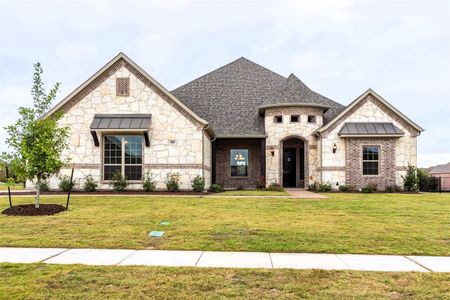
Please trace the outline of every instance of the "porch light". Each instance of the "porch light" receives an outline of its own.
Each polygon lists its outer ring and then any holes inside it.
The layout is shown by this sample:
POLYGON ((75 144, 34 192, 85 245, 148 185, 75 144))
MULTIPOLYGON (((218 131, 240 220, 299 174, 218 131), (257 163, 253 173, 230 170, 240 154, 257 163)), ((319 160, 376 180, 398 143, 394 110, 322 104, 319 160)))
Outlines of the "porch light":
POLYGON ((333 148, 333 153, 336 153, 337 147, 336 143, 334 143, 333 148))
POLYGON ((271 156, 274 156, 275 151, 272 149, 270 150, 271 156))

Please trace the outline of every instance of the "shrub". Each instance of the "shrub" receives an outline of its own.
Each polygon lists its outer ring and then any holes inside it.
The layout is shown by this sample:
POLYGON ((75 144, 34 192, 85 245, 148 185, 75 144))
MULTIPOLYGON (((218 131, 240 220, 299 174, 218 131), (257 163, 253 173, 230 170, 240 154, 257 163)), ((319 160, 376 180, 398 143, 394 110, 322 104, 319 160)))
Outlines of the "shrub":
POLYGON ((327 183, 321 183, 319 186, 319 192, 329 192, 333 189, 332 188, 331 184, 327 183))
POLYGON ((307 188, 308 191, 318 192, 319 190, 319 184, 318 182, 314 182, 314 183, 308 185, 307 188))
POLYGON ((201 176, 198 175, 193 179, 192 184, 192 189, 196 192, 203 192, 205 187, 205 179, 201 176))
POLYGON ((283 186, 282 186, 278 183, 271 183, 267 188, 266 190, 271 191, 284 192, 285 190, 283 186))
POLYGON ((152 175, 148 170, 145 174, 145 177, 143 183, 143 188, 145 192, 151 192, 155 190, 156 186, 156 181, 155 183, 154 178, 152 175))
POLYGON ((177 173, 168 173, 166 176, 166 182, 165 180, 167 191, 172 192, 176 192, 179 190, 179 186, 181 182, 180 179, 180 175, 177 173))
POLYGON ((70 181, 70 177, 68 176, 61 176, 59 179, 59 183, 58 185, 60 190, 65 191, 65 192, 72 191, 74 187, 74 183, 70 181))
POLYGON ((428 179, 429 175, 427 171, 417 168, 417 173, 419 189, 421 191, 426 191, 427 189, 428 183, 428 179))
POLYGON ((376 191, 377 189, 377 185, 372 183, 369 184, 365 186, 366 187, 361 188, 361 192, 364 193, 371 193, 376 191))
POLYGON ((340 185, 339 188, 340 191, 343 192, 347 192, 354 191, 354 186, 350 185, 340 185))
POLYGON ((209 189, 210 192, 219 193, 224 191, 223 185, 219 184, 212 184, 209 189))
POLYGON ((117 192, 121 192, 125 191, 128 184, 127 178, 120 173, 115 173, 112 177, 111 183, 113 187, 113 191, 117 192))
POLYGON ((262 176, 256 180, 255 185, 256 189, 259 189, 260 190, 265 188, 266 186, 266 180, 264 176, 262 176))
POLYGON ((405 192, 406 191, 418 191, 419 189, 419 179, 417 175, 417 168, 411 165, 409 165, 407 169, 407 173, 406 176, 402 176, 404 182, 403 183, 405 192))
POLYGON ((83 190, 87 192, 92 192, 96 191, 96 190, 98 186, 97 182, 94 179, 91 175, 87 175, 84 182, 83 186, 83 190))
MULTIPOLYGON (((49 185, 47 180, 41 180, 40 184, 39 185, 40 188, 39 188, 41 192, 49 192, 50 190, 49 185)), ((36 187, 37 189, 37 185, 36 183, 36 187)))

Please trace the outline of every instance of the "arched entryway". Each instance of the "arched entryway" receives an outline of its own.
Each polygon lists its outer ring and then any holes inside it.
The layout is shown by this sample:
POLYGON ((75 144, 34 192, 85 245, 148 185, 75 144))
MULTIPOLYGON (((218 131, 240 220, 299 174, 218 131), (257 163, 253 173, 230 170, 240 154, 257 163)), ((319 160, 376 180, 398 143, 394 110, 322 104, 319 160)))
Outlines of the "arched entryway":
POLYGON ((281 176, 280 180, 284 187, 293 187, 304 188, 306 184, 307 172, 307 151, 306 142, 302 139, 298 137, 288 137, 281 142, 281 146, 282 152, 280 165, 281 167, 281 176))

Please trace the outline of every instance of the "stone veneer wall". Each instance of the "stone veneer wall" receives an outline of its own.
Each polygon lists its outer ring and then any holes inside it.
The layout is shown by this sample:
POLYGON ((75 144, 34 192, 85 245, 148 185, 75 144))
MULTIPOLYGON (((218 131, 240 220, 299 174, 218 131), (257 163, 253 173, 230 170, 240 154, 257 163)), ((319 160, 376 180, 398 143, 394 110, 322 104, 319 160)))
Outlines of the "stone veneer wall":
POLYGON ((384 190, 388 186, 392 186, 396 184, 396 160, 396 138, 346 138, 346 165, 345 169, 346 175, 346 183, 355 186, 355 188, 359 189, 370 184, 376 185, 378 190, 384 190), (376 145, 380 147, 379 160, 379 175, 362 175, 362 154, 364 145, 376 145))
POLYGON ((215 142, 215 163, 216 177, 215 179, 216 183, 224 185, 225 188, 236 188, 240 187, 247 188, 255 188, 257 180, 261 179, 262 175, 262 167, 261 160, 262 156, 261 149, 261 139, 217 139, 215 142), (249 157, 248 176, 244 177, 231 177, 230 158, 230 149, 249 149, 249 157))
MULTIPOLYGON (((77 188, 81 188, 85 177, 90 174, 100 183, 98 188, 105 189, 111 188, 108 183, 102 181, 102 146, 95 148, 89 128, 95 114, 117 114, 148 113, 152 114, 151 124, 149 132, 150 140, 150 147, 143 146, 144 173, 148 169, 155 177, 158 189, 165 189, 164 181, 167 173, 172 172, 181 174, 181 189, 190 189, 192 179, 197 175, 204 173, 208 182, 210 175, 210 164, 203 165, 210 158, 203 159, 203 155, 208 155, 209 139, 202 140, 202 128, 186 118, 182 113, 164 99, 159 93, 139 79, 126 66, 121 66, 77 103, 67 110, 58 124, 69 127, 70 143, 69 149, 63 153, 63 158, 69 158, 71 162, 75 164, 74 180, 77 188), (117 77, 130 77, 130 95, 126 97, 116 97, 116 81, 117 77)), ((130 184, 129 189, 142 189, 141 183, 130 184)), ((53 179, 50 183, 52 188, 57 188, 57 180, 53 179)), ((70 169, 62 169, 62 174, 70 174, 70 169)))
POLYGON ((391 122, 406 133, 403 137, 395 139, 395 184, 402 186, 403 182, 402 178, 406 173, 407 164, 416 165, 417 153, 416 141, 417 131, 395 114, 371 94, 368 94, 350 113, 350 114, 341 120, 337 121, 335 125, 331 126, 326 132, 322 133, 322 181, 331 183, 334 188, 346 183, 346 143, 345 138, 339 138, 338 133, 345 122, 391 122), (333 154, 333 146, 335 143, 337 147, 337 151, 333 154))
POLYGON ((274 183, 282 183, 282 143, 286 138, 295 137, 302 139, 305 143, 305 151, 307 164, 305 174, 305 186, 310 182, 319 181, 318 164, 318 158, 317 139, 313 134, 316 130, 322 126, 323 122, 322 109, 311 107, 284 107, 280 108, 271 108, 266 110, 265 117, 265 130, 267 135, 266 144, 266 180, 267 184, 274 183), (300 122, 296 123, 290 123, 290 115, 300 115, 300 122), (274 123, 273 117, 277 115, 283 115, 283 123, 274 123), (316 116, 316 123, 307 123, 308 114, 316 116), (273 157, 271 151, 275 151, 273 157))

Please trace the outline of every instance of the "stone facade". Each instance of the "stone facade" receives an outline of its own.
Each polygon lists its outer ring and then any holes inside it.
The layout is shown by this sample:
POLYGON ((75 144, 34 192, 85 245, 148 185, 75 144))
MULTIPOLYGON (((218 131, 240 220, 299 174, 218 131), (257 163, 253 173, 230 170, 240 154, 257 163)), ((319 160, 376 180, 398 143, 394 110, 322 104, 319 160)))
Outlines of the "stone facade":
MULTIPOLYGON (((346 144, 346 138, 339 137, 338 133, 345 122, 391 122, 405 132, 404 136, 397 138, 389 142, 395 145, 394 173, 388 173, 392 177, 388 181, 401 186, 403 182, 402 175, 406 175, 406 168, 409 164, 416 165, 417 154, 416 139, 418 132, 403 120, 397 116, 393 115, 392 111, 374 96, 369 94, 351 111, 334 125, 324 132, 319 143, 322 147, 322 181, 332 183, 333 188, 343 184, 355 184, 346 178, 346 167, 348 161, 346 157, 348 144, 346 144), (333 148, 336 144, 336 153, 333 153, 333 148)), ((357 180, 356 184, 359 185, 357 180)))
MULTIPOLYGON (((110 188, 109 183, 103 180, 102 171, 102 141, 99 148, 95 147, 89 128, 95 114, 113 114, 148 113, 152 114, 151 123, 149 132, 150 142, 150 147, 143 146, 143 158, 144 172, 149 170, 156 181, 158 189, 165 189, 164 179, 168 173, 179 173, 181 177, 181 189, 189 189, 193 178, 198 175, 209 178, 210 166, 210 138, 199 126, 189 119, 176 107, 161 96, 159 92, 139 78, 125 64, 107 77, 92 90, 66 110, 59 124, 70 128, 70 147, 63 153, 63 157, 78 165, 74 174, 76 187, 80 189, 86 175, 91 175, 100 183, 98 188, 105 189, 110 188), (116 96, 116 78, 130 78, 130 96, 116 96)), ((130 188, 142 188, 142 182, 131 183, 130 188)), ((51 188, 57 188, 57 180, 51 180, 51 188)), ((70 169, 62 169, 62 174, 69 174, 70 169)), ((100 133, 99 139, 101 142, 105 133, 100 133)), ((120 134, 127 134, 127 132, 120 132, 120 134)))
POLYGON ((265 115, 265 130, 267 135, 266 144, 266 178, 267 184, 274 183, 278 183, 282 184, 282 163, 283 141, 290 138, 298 138, 304 142, 306 159, 305 174, 305 185, 311 182, 320 180, 318 166, 318 155, 317 138, 313 133, 323 125, 323 109, 314 107, 284 107, 282 108, 271 108, 266 110, 265 115), (282 123, 274 123, 274 116, 283 116, 282 123), (299 116, 299 122, 291 122, 291 115, 299 116), (308 115, 316 117, 314 123, 308 122, 308 115))

